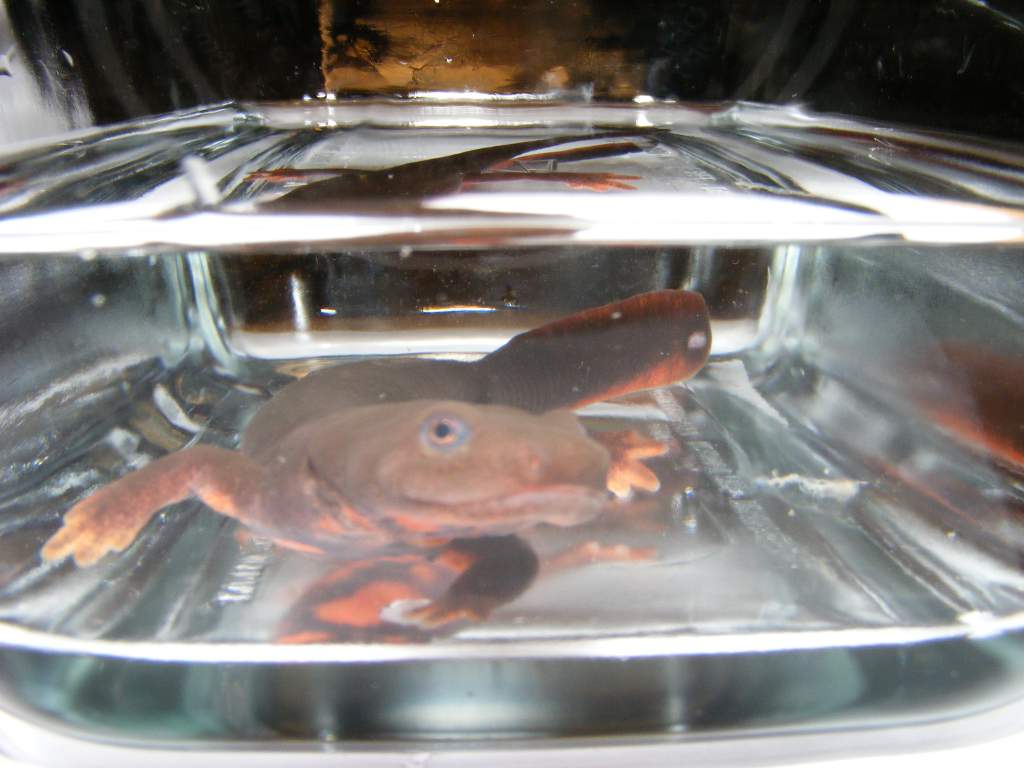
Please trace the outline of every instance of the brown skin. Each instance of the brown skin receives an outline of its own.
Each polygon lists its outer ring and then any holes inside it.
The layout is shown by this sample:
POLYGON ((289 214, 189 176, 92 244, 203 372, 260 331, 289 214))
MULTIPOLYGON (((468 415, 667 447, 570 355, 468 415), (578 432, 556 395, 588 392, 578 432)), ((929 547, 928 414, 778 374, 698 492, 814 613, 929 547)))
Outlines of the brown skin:
POLYGON ((373 200, 417 200, 431 196, 455 192, 467 184, 505 180, 565 183, 571 187, 600 191, 612 189, 631 190, 636 188, 628 183, 639 178, 611 173, 545 171, 532 173, 510 170, 516 162, 545 161, 551 164, 618 156, 641 151, 646 131, 632 133, 612 132, 565 136, 504 144, 373 170, 347 169, 279 169, 257 172, 249 176, 250 180, 273 181, 291 181, 328 174, 330 178, 311 182, 261 205, 264 210, 275 211, 336 209, 373 200), (587 141, 599 141, 620 136, 628 140, 556 149, 561 145, 587 141))
MULTIPOLYGON (((408 614, 426 627, 481 617, 526 589, 537 570, 536 560, 516 534, 542 524, 574 526, 588 521, 617 504, 608 491, 622 497, 635 488, 655 492, 659 481, 640 461, 664 452, 666 446, 631 433, 591 438, 568 409, 609 396, 673 383, 693 375, 707 359, 711 333, 702 297, 685 291, 659 291, 588 310, 518 336, 493 353, 474 363, 426 360, 368 361, 321 370, 286 387, 257 412, 242 436, 240 452, 200 445, 170 454, 102 488, 74 505, 40 553, 47 562, 72 557, 79 566, 90 566, 106 554, 127 548, 159 509, 192 496, 285 547, 329 556, 332 561, 355 563, 359 583, 335 579, 341 590, 328 609, 310 609, 315 616, 339 617, 358 603, 348 627, 359 626, 358 640, 372 638, 380 615, 391 601, 417 597, 430 602, 408 614), (388 569, 407 574, 398 580, 383 575, 388 569)), ((289 637, 323 639, 323 630, 308 633, 300 621, 289 637)))
POLYGON ((319 476, 337 478, 344 496, 359 508, 376 510, 380 514, 420 518, 423 525, 441 525, 450 519, 454 536, 508 533, 541 522, 571 524, 596 514, 596 501, 603 501, 609 458, 607 451, 589 437, 571 412, 553 412, 536 416, 506 406, 474 405, 452 401, 418 401, 353 409, 343 420, 366 438, 339 449, 322 428, 310 439, 307 451, 319 476), (532 508, 528 498, 543 493, 556 493, 564 500, 560 509, 532 508))
POLYGON ((91 565, 108 552, 124 549, 161 507, 194 494, 220 513, 240 520, 256 532, 292 548, 328 553, 335 559, 351 559, 405 547, 430 547, 439 539, 511 534, 543 523, 567 526, 590 520, 609 506, 605 485, 610 461, 607 449, 589 437, 570 412, 536 415, 503 406, 475 405, 452 401, 410 401, 403 403, 351 408, 291 432, 258 462, 234 452, 202 446, 171 454, 100 490, 74 506, 65 517, 64 526, 43 546, 43 559, 58 560, 71 554, 79 566, 91 565))

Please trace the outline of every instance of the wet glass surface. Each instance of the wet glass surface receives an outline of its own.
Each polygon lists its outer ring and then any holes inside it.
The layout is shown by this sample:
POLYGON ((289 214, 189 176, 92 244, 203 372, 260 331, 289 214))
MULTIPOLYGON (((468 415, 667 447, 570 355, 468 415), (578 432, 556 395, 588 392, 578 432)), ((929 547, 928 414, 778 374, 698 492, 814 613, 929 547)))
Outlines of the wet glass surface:
POLYGON ((375 104, 372 124, 365 103, 250 109, 224 108, 173 116, 7 158, 0 179, 0 250, 11 303, 0 320, 15 342, 5 352, 2 455, 0 627, 7 694, 15 705, 70 728, 141 739, 502 738, 599 733, 671 733, 925 719, 993 706, 1019 693, 1022 520, 1021 292, 1015 265, 1023 226, 1020 158, 1000 145, 819 117, 797 110, 573 107, 552 127, 550 105, 375 104), (541 558, 590 541, 654 551, 652 558, 543 571, 526 592, 488 617, 422 643, 324 643, 299 647, 276 642, 291 605, 324 574, 324 558, 284 550, 191 500, 166 509, 125 550, 88 567, 40 561, 39 550, 74 501, 160 456, 197 443, 234 448, 252 413, 288 383, 318 367, 375 356, 474 359, 520 332, 586 308, 665 287, 703 294, 712 320, 712 357, 690 382, 586 406, 580 415, 590 431, 630 428, 678 447, 650 463, 662 485, 635 510, 566 529, 540 525, 526 537, 541 558), (636 698, 632 720, 583 682, 592 678, 636 698), (557 714, 592 701, 585 722, 557 714), (498 696, 512 679, 520 681, 515 699, 498 696))

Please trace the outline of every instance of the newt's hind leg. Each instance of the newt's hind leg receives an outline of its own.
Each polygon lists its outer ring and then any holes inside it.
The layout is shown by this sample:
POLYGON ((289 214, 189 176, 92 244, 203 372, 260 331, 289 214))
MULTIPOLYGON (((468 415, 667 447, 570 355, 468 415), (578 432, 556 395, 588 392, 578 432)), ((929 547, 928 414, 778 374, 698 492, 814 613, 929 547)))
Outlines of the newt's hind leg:
POLYGON ((442 596, 424 606, 405 612, 404 617, 426 627, 436 627, 461 619, 477 622, 484 620, 497 608, 517 598, 532 584, 539 570, 539 559, 530 545, 515 535, 508 536, 453 540, 436 560, 462 572, 442 596))
POLYGON ((519 596, 532 582, 538 571, 538 559, 527 543, 515 536, 455 540, 432 552, 379 557, 336 566, 307 589, 285 619, 277 642, 289 643, 336 642, 424 642, 471 622, 483 621, 495 609, 519 596))
POLYGON ((195 496, 219 513, 244 520, 246 511, 256 500, 261 473, 258 466, 242 454, 211 446, 195 446, 165 456, 101 488, 77 503, 65 514, 63 525, 43 546, 41 554, 45 561, 57 561, 71 555, 79 566, 92 565, 109 552, 120 551, 128 547, 153 516, 163 507, 195 496))

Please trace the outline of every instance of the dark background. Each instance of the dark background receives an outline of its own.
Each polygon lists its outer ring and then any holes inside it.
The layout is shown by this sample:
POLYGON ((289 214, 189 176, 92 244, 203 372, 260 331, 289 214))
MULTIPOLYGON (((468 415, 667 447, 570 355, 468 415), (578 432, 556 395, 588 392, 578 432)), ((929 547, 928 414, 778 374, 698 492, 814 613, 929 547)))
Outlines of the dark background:
MULTIPOLYGON (((638 74, 637 91, 659 97, 692 100, 744 99, 775 103, 803 101, 814 109, 1012 139, 1024 137, 1024 13, 1019 2, 952 0, 661 0, 630 2, 619 0, 502 0, 491 5, 514 21, 510 34, 529 38, 532 25, 557 23, 557 13, 589 13, 591 33, 579 41, 583 55, 630 63, 638 74)), ((95 122, 102 124, 225 99, 292 99, 323 90, 325 52, 368 72, 388 55, 390 27, 373 20, 407 12, 409 20, 429 26, 429 2, 389 3, 385 0, 339 0, 332 5, 312 0, 7 0, 6 9, 15 39, 29 61, 32 77, 49 100, 84 99, 95 122)), ((598 83, 596 97, 621 98, 621 92, 604 92, 598 83)), ((580 53, 566 50, 567 61, 580 53)))

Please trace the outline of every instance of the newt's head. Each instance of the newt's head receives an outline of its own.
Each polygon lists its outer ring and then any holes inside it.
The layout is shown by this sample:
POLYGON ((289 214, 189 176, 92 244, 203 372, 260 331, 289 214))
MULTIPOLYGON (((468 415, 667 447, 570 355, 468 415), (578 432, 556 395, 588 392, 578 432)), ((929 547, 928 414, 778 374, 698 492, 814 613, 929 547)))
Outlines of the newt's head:
POLYGON ((321 499, 336 498, 398 535, 411 538, 464 537, 511 534, 542 522, 565 526, 587 521, 605 509, 609 502, 605 484, 610 459, 607 450, 589 437, 571 412, 557 411, 536 415, 514 408, 447 401, 422 400, 349 409, 305 429, 308 480, 321 499))

